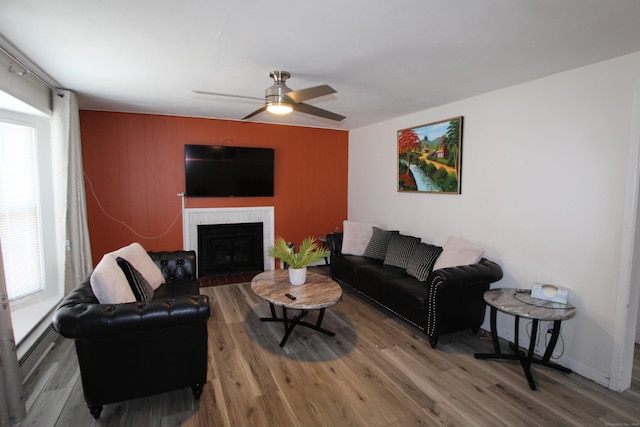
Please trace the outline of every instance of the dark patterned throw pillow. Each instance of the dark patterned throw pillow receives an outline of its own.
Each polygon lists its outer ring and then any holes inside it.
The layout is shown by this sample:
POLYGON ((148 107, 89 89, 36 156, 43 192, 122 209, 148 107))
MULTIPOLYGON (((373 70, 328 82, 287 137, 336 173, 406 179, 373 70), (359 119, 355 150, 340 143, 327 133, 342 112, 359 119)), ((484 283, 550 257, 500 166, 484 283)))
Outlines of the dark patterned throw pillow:
POLYGON ((408 261, 413 252, 414 249, 418 243, 420 243, 421 239, 416 237, 397 234, 392 236, 389 242, 384 261, 384 264, 398 267, 406 269, 408 261))
POLYGON ((384 261, 389 243, 390 239, 395 235, 400 233, 397 231, 392 231, 384 230, 374 226, 372 236, 363 254, 363 256, 384 261))
POLYGON ((125 259, 117 256, 116 261, 123 272, 137 301, 148 301, 153 299, 154 291, 149 283, 136 268, 125 259))
POLYGON ((408 261, 406 270, 408 274, 414 277, 420 281, 426 281, 433 268, 434 265, 437 259, 444 249, 441 247, 425 243, 420 243, 415 248, 411 256, 408 261))

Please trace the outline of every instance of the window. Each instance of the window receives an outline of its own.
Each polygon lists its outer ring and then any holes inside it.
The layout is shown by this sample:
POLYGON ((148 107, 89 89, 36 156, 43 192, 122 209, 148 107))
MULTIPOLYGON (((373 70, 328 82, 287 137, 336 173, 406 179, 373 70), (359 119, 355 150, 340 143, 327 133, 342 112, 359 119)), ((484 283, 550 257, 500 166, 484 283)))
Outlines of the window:
POLYGON ((38 176, 36 142, 36 128, 29 126, 4 122, 0 122, 0 237, 8 296, 10 301, 45 290, 43 271, 41 237, 40 204, 38 196, 38 176))
POLYGON ((10 301, 15 339, 18 345, 27 337, 57 304, 62 296, 64 266, 60 266, 62 257, 56 243, 57 227, 54 212, 54 175, 51 133, 51 119, 43 115, 37 116, 0 109, 0 236, 7 289, 10 301))

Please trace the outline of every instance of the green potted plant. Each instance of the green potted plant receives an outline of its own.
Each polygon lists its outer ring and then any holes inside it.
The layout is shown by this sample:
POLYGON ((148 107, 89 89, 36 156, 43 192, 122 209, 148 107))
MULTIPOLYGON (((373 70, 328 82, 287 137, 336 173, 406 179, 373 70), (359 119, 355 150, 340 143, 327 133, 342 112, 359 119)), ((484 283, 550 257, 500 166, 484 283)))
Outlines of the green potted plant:
POLYGON ((303 285, 306 279, 306 275, 307 265, 329 256, 329 251, 317 243, 315 238, 309 236, 303 240, 299 247, 297 254, 294 249, 288 246, 286 241, 281 237, 276 237, 274 245, 268 249, 268 255, 278 259, 288 265, 289 271, 290 281, 292 285, 303 285))

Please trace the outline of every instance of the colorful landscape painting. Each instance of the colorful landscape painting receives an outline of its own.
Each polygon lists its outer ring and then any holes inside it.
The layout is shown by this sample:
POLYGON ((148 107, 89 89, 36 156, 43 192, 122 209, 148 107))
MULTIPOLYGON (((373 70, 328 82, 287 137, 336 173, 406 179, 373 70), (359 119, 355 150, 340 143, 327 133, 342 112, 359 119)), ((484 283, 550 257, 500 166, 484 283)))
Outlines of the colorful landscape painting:
POLYGON ((460 194, 460 177, 462 134, 462 116, 398 131, 398 191, 405 192, 426 192, 456 194, 460 194))

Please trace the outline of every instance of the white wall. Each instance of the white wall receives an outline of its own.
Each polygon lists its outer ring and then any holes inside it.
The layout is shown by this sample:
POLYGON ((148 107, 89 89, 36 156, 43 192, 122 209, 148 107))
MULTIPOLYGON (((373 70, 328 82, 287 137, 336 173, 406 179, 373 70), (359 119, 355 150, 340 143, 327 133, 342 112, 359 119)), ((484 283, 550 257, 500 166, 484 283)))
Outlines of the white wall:
MULTIPOLYGON (((349 145, 349 219, 370 222, 422 237, 424 241, 443 245, 449 235, 458 235, 484 247, 486 256, 503 266, 504 278, 491 287, 529 288, 532 282, 552 283, 570 288, 570 303, 577 307, 577 317, 563 323, 564 354, 561 363, 598 382, 607 384, 610 375, 614 317, 619 281, 628 158, 630 147, 631 111, 634 79, 640 78, 640 56, 640 52, 351 131, 349 145), (397 130, 463 115, 462 195, 397 193, 397 130)), ((498 316, 501 336, 511 335, 512 318, 498 316)), ((484 327, 488 329, 488 315, 484 327)))

